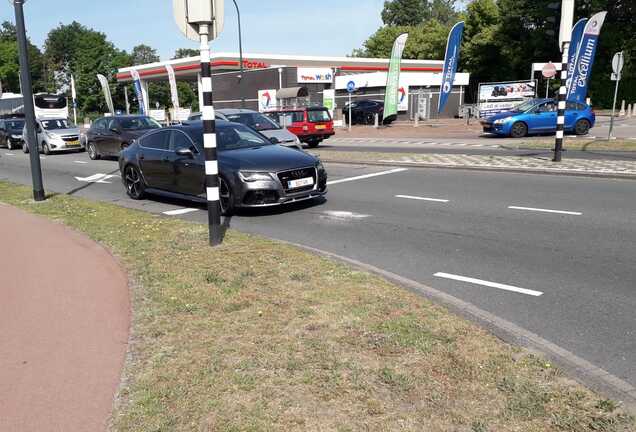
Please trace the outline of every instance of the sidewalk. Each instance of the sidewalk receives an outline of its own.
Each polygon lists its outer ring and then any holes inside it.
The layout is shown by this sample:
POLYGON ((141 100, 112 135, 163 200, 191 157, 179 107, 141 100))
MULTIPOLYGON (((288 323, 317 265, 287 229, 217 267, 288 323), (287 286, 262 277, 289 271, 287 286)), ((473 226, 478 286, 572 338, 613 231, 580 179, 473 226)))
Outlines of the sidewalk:
POLYGON ((126 353, 130 318, 130 309, 127 276, 110 254, 91 240, 58 224, 0 203, 0 377, 0 431, 66 431, 102 431, 106 429, 126 353))
POLYGON ((318 149, 311 152, 318 154, 324 162, 340 163, 381 164, 379 165, 451 168, 479 169, 483 170, 578 175, 620 178, 631 178, 636 179, 636 161, 584 159, 571 159, 567 157, 567 152, 563 157, 563 161, 559 163, 554 162, 548 157, 476 155, 456 154, 415 154, 350 152, 332 151, 318 149))

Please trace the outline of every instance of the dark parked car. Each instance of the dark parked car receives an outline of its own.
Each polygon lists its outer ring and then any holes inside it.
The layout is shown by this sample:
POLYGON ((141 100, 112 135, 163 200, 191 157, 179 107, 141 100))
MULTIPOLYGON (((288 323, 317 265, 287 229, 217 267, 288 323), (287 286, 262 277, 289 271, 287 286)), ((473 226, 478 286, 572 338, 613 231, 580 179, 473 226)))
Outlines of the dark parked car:
POLYGON ((0 119, 0 144, 4 145, 10 150, 22 147, 23 135, 23 129, 26 121, 22 118, 7 118, 5 119, 0 119))
MULTIPOLYGON (((384 103, 382 102, 370 100, 360 100, 352 102, 351 107, 352 124, 362 124, 373 125, 375 122, 375 115, 378 114, 380 124, 382 121, 384 107, 384 103)), ((346 104, 342 110, 343 116, 347 125, 349 122, 349 104, 346 104)))
MULTIPOLYGON (((224 214, 230 214, 238 207, 263 207, 307 200, 323 196, 327 191, 327 173, 318 158, 301 150, 275 144, 259 133, 241 124, 218 121, 216 126, 221 208, 224 214)), ((192 122, 185 125, 166 128, 148 133, 121 152, 119 162, 122 179, 128 195, 134 199, 141 199, 149 193, 188 199, 199 202, 206 202, 205 172, 205 162, 203 150, 203 122, 192 122)))
POLYGON ((116 116, 100 118, 93 122, 90 128, 86 133, 86 140, 87 150, 90 158, 94 160, 106 156, 118 156, 120 151, 128 146, 135 140, 151 130, 160 129, 161 125, 151 118, 146 116, 132 115, 123 115, 121 116, 116 116))

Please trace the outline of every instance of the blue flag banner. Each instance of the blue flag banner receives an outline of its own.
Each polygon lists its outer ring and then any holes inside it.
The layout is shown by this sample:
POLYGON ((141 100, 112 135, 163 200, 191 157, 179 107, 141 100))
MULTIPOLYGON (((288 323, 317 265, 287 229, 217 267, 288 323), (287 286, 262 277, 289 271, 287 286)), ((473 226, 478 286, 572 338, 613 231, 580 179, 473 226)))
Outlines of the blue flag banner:
POLYGON ((133 79, 133 83, 135 91, 136 96, 139 104, 139 111, 141 115, 146 115, 144 97, 142 89, 140 77, 138 71, 133 69, 131 72, 131 75, 133 79))
POLYGON ((583 103, 587 95, 589 82, 591 75, 600 33, 607 12, 600 12, 590 18, 585 27, 581 41, 578 48, 575 60, 570 87, 567 93, 567 100, 583 103))
POLYGON ((571 42, 569 51, 568 66, 568 78, 566 86, 569 92, 572 81, 572 77, 574 72, 576 57, 587 21, 587 18, 582 18, 575 24, 572 30, 571 37, 571 42))
POLYGON ((452 89, 459 60, 460 49, 465 23, 462 21, 454 25, 450 32, 448 39, 445 58, 442 81, 438 106, 438 113, 441 113, 445 107, 452 89))

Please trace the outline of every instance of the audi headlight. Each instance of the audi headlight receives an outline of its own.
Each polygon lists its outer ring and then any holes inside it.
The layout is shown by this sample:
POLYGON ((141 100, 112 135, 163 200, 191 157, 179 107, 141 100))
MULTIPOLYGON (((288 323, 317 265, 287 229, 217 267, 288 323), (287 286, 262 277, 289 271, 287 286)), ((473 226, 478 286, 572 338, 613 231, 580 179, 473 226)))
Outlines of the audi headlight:
POLYGON ((504 124, 510 120, 509 116, 508 118, 504 118, 500 119, 494 121, 494 124, 499 125, 500 125, 504 124))
POLYGON ((269 173, 261 172, 252 172, 240 171, 239 176, 243 182, 247 182, 266 181, 273 180, 269 173))

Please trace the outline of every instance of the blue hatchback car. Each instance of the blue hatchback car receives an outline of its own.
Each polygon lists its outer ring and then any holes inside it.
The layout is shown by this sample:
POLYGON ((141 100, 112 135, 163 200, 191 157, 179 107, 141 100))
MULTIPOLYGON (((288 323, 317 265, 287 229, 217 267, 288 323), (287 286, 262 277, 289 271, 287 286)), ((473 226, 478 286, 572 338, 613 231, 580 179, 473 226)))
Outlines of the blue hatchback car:
MULTIPOLYGON (((511 110, 494 115, 481 121, 484 132, 491 133, 502 136, 507 136, 518 138, 531 134, 555 133, 557 118, 557 102, 552 99, 531 99, 519 105, 511 110)), ((573 133, 577 135, 586 135, 595 123, 595 114, 589 105, 575 102, 568 101, 566 105, 565 126, 565 133, 573 133)))

